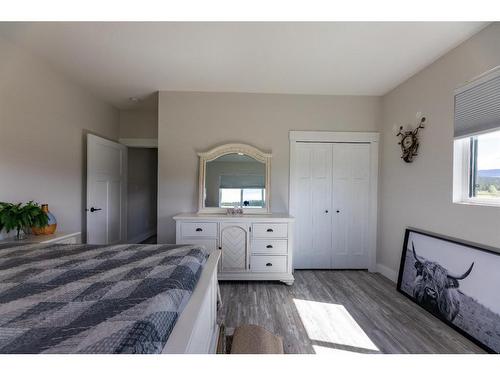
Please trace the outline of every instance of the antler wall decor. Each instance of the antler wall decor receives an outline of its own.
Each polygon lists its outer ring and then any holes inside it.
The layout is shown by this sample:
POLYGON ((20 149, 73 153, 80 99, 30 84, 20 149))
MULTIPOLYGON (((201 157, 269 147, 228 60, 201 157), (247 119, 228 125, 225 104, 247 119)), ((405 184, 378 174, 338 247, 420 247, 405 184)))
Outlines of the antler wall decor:
POLYGON ((404 130, 404 126, 400 126, 396 136, 400 138, 400 142, 397 143, 401 146, 402 154, 401 158, 406 162, 411 163, 414 157, 418 155, 419 142, 418 137, 419 130, 425 128, 426 117, 422 117, 420 113, 417 113, 418 125, 415 129, 411 130, 404 130))

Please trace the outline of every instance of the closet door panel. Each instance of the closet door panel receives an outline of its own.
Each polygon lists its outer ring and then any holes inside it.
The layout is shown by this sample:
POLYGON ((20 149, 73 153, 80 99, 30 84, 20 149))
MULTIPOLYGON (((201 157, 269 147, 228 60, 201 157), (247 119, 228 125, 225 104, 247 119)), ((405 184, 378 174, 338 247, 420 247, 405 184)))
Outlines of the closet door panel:
POLYGON ((311 258, 310 253, 312 250, 313 238, 311 234, 312 226, 311 193, 312 189, 311 172, 311 148, 304 144, 298 144, 296 147, 296 156, 295 181, 294 181, 296 192, 295 196, 296 216, 295 246, 294 257, 294 266, 297 268, 311 268, 311 258))
POLYGON ((366 144, 339 144, 333 144, 333 198, 334 216, 332 230, 333 245, 332 260, 333 268, 340 269, 346 268, 353 269, 362 269, 368 267, 368 252, 367 235, 369 214, 370 168, 370 146, 366 144))
POLYGON ((331 180, 332 160, 331 156, 332 144, 317 144, 305 143, 297 145, 296 155, 297 159, 295 174, 296 200, 297 213, 296 218, 296 247, 294 263, 296 268, 330 268, 331 252, 331 180))
POLYGON ((312 266, 315 268, 323 268, 327 269, 331 268, 331 255, 332 249, 331 232, 332 228, 331 217, 332 185, 332 144, 318 144, 313 148, 312 155, 312 232, 314 257, 312 266))

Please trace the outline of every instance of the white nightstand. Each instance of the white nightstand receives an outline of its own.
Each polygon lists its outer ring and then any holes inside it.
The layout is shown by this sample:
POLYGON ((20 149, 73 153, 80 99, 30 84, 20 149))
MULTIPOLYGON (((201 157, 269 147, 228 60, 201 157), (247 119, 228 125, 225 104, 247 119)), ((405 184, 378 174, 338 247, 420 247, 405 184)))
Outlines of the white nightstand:
MULTIPOLYGON (((67 233, 61 232, 57 232, 50 235, 29 235, 24 239, 19 242, 32 243, 41 243, 45 244, 49 243, 66 244, 81 244, 81 232, 67 233)), ((7 239, 0 242, 13 242, 17 240, 12 239, 7 239)))

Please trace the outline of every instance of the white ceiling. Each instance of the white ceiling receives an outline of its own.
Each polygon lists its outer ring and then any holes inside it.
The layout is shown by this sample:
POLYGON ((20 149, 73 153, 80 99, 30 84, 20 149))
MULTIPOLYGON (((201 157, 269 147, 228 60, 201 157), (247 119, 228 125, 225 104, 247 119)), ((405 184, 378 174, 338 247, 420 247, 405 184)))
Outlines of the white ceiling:
POLYGON ((117 23, 94 23, 0 23, 0 34, 31 50, 98 96, 119 108, 131 108, 155 101, 150 99, 136 105, 129 101, 129 97, 147 98, 152 93, 159 90, 250 92, 273 93, 360 95, 383 95, 408 78, 484 27, 487 23, 475 22, 390 22, 272 23, 140 23, 127 22, 117 23))

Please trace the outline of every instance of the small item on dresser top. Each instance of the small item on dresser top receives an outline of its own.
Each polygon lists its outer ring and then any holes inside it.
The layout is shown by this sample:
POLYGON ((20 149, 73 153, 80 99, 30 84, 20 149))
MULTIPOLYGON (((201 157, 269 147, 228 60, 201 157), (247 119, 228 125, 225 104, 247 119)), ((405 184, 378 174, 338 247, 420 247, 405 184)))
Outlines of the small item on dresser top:
POLYGON ((229 208, 226 210, 226 214, 230 216, 244 215, 243 214, 243 208, 239 207, 235 207, 233 208, 229 208))
POLYGON ((46 226, 42 227, 34 226, 31 228, 34 235, 45 235, 54 234, 57 228, 57 221, 54 215, 49 211, 48 204, 42 204, 41 207, 42 212, 46 214, 48 218, 48 222, 46 226))

